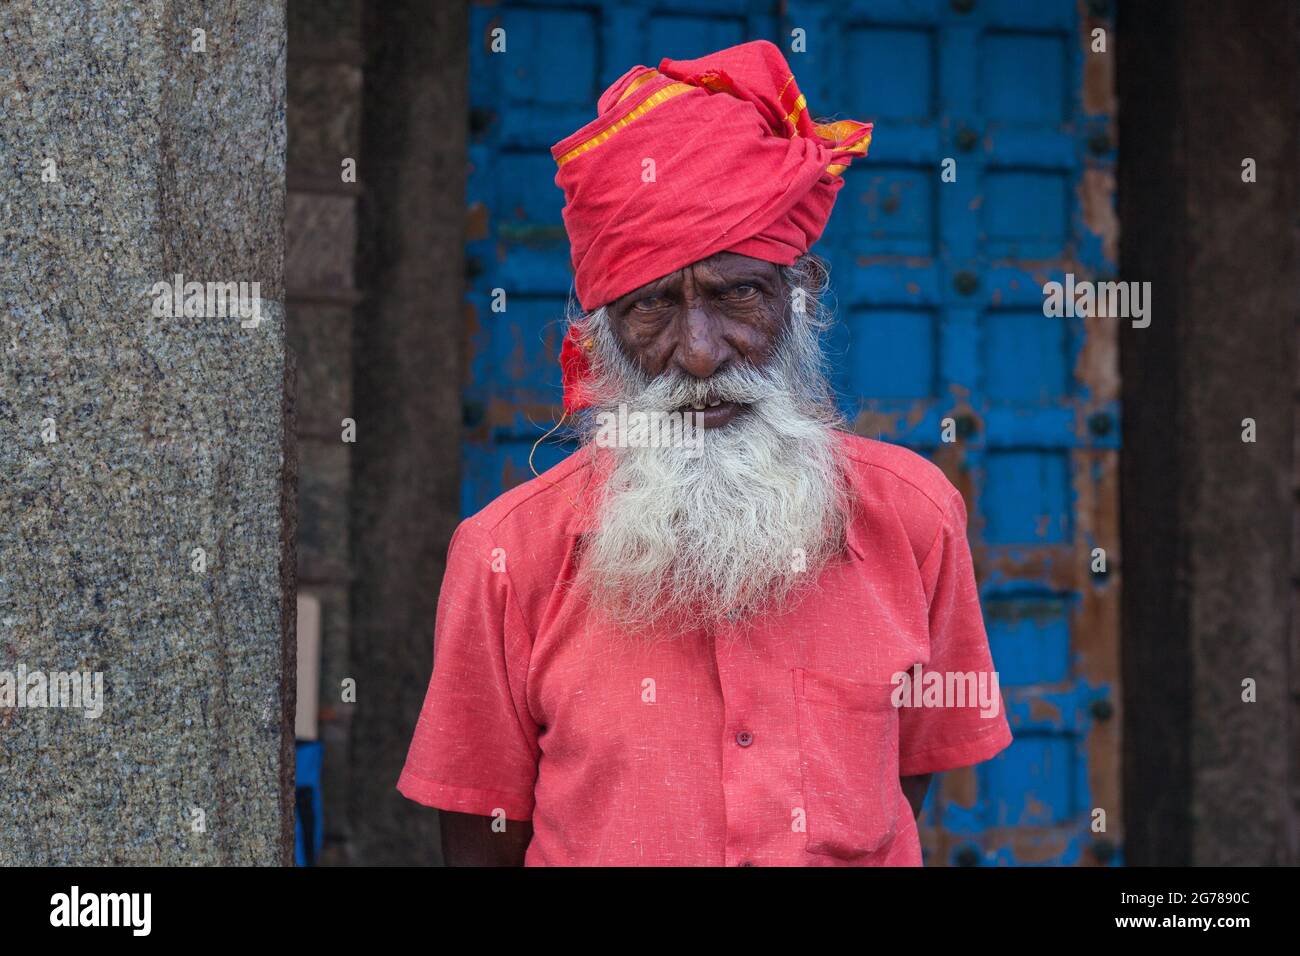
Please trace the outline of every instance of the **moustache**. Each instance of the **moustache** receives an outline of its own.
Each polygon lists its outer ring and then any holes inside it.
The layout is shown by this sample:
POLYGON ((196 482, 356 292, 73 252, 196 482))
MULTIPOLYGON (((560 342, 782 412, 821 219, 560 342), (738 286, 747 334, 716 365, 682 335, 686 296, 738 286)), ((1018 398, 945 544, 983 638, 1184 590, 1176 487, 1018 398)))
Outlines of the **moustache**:
POLYGON ((669 412, 726 402, 742 405, 753 405, 780 395, 787 391, 774 375, 750 366, 732 366, 704 379, 694 377, 678 369, 669 370, 645 384, 630 404, 647 410, 669 412))

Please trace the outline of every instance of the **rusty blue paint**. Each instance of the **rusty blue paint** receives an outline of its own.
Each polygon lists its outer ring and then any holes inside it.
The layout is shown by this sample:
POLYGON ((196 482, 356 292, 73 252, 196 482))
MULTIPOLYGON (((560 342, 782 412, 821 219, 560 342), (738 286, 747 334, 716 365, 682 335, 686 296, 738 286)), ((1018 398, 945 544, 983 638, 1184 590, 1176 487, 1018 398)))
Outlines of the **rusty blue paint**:
POLYGON ((1002 687, 1060 683, 1069 679, 1072 667, 1069 616, 1076 602, 1071 597, 1048 591, 1010 590, 985 596, 983 600, 987 631, 994 660, 998 662, 999 678, 1002 687))

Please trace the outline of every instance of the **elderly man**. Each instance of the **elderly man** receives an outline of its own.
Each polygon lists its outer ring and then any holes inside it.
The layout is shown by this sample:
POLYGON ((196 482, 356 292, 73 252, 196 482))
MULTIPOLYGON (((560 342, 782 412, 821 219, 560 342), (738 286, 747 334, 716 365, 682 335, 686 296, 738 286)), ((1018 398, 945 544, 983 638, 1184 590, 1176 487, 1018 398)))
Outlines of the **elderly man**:
POLYGON ((844 432, 822 371, 825 272, 807 250, 824 229, 846 166, 866 153, 872 127, 852 121, 815 124, 779 49, 761 40, 701 58, 632 69, 603 94, 597 120, 554 147, 581 313, 572 317, 562 356, 566 408, 586 438, 580 451, 460 524, 451 544, 435 630, 435 667, 398 789, 407 797, 442 810, 443 854, 451 864, 604 865, 920 865, 916 817, 932 773, 985 761, 1010 743, 980 613, 960 495, 936 467, 909 451, 844 432), (644 442, 607 425, 629 411, 689 422, 676 442, 644 442))

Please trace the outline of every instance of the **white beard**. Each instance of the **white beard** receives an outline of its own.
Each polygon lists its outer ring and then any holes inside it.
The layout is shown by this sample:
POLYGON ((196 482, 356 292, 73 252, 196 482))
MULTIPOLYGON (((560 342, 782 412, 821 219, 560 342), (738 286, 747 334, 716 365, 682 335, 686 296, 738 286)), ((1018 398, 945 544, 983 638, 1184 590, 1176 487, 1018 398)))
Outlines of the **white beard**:
POLYGON ((614 411, 622 403, 632 410, 666 413, 713 398, 750 405, 736 419, 717 429, 701 429, 702 446, 614 447, 609 475, 599 494, 596 527, 584 537, 577 582, 595 608, 629 630, 642 631, 657 623, 674 630, 741 620, 788 601, 793 592, 816 581, 819 570, 842 550, 847 506, 835 428, 839 420, 821 372, 821 351, 815 324, 808 317, 796 317, 771 360, 761 369, 738 365, 703 381, 670 371, 651 381, 622 354, 602 309, 583 319, 583 333, 593 338, 593 393, 600 397, 592 415, 614 411))

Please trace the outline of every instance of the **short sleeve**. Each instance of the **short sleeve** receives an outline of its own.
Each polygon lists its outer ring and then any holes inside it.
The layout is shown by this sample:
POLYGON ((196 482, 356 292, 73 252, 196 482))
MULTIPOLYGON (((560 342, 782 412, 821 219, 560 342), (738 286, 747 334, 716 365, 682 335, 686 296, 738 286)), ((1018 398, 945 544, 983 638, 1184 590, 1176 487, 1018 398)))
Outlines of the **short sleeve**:
POLYGON ((942 674, 945 686, 959 684, 975 693, 963 692, 964 701, 948 695, 937 705, 904 707, 900 711, 900 776, 914 776, 963 767, 987 760, 1009 745, 1012 738, 985 631, 969 545, 966 538, 966 510, 959 492, 952 493, 934 542, 920 569, 929 603, 929 657, 922 661, 923 674, 942 674), (984 704, 980 702, 979 688, 983 688, 984 704))
POLYGON ((538 758, 538 727, 531 718, 526 701, 526 680, 532 641, 511 588, 505 550, 494 547, 488 535, 470 520, 459 526, 451 541, 434 630, 434 668, 397 789, 411 800, 445 810, 489 817, 500 809, 509 820, 531 820, 538 758))

